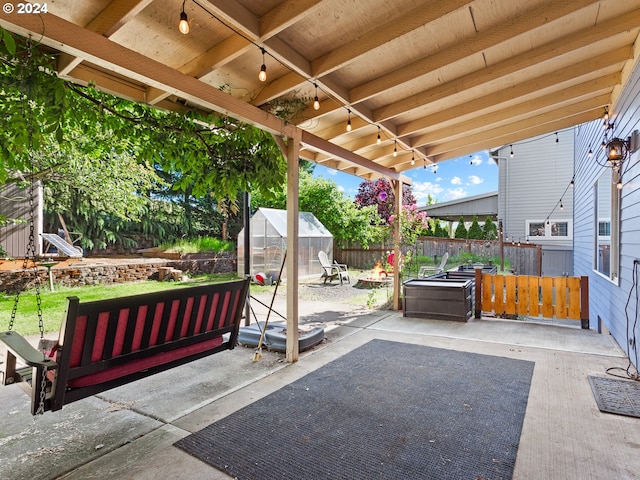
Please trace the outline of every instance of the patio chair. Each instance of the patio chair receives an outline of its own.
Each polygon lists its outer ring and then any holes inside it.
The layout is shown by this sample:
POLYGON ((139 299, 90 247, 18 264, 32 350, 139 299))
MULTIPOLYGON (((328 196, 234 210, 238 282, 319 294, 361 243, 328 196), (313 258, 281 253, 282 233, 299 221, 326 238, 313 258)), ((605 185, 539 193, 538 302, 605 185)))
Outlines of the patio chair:
POLYGON ((441 262, 439 266, 421 266, 418 274, 418 278, 424 278, 429 275, 441 273, 443 271, 448 260, 449 255, 446 251, 442 257, 441 262))
POLYGON ((334 278, 338 277, 342 286, 344 279, 350 284, 350 279, 347 265, 337 263, 334 259, 334 264, 330 263, 327 254, 323 251, 319 251, 318 256, 323 272, 320 278, 324 278, 324 285, 328 279, 331 282, 334 278))

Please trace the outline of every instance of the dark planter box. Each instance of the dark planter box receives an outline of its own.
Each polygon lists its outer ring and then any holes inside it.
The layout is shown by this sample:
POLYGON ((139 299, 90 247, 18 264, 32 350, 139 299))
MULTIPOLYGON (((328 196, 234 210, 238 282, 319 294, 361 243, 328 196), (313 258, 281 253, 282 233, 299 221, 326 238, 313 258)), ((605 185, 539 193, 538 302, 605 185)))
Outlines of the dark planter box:
POLYGON ((416 317, 466 322, 473 316, 473 290, 474 282, 470 279, 454 279, 429 277, 425 279, 412 279, 403 283, 403 317, 416 317))

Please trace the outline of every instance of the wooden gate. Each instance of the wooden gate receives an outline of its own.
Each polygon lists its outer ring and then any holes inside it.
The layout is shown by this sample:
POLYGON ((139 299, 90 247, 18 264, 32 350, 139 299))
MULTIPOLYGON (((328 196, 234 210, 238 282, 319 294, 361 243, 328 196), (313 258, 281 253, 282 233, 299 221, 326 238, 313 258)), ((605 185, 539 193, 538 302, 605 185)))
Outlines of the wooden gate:
POLYGON ((475 295, 476 305, 481 305, 481 309, 476 308, 476 318, 480 317, 481 311, 493 313, 497 315, 518 315, 536 317, 540 316, 548 318, 576 320, 580 320, 583 328, 589 329, 588 284, 588 277, 544 277, 521 275, 508 275, 482 274, 477 270, 475 283, 481 287, 476 289, 475 295), (481 282, 477 277, 481 274, 481 282))

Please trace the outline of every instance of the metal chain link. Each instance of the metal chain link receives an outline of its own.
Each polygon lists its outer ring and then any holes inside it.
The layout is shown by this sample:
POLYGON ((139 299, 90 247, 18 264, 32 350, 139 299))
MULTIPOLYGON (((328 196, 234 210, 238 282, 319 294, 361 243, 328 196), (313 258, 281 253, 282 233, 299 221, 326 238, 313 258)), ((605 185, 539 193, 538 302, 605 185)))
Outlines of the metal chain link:
MULTIPOLYGON (((42 349, 43 360, 47 360, 44 338, 44 326, 42 310, 42 302, 40 290, 40 279, 37 262, 37 255, 35 241, 35 207, 36 185, 33 146, 33 111, 29 103, 31 99, 31 79, 27 79, 25 98, 28 134, 28 150, 29 178, 30 185, 29 192, 29 237, 22 268, 23 272, 28 273, 29 259, 32 259, 37 308, 38 324, 42 349)), ((44 413, 47 381, 47 369, 45 365, 42 373, 39 405, 35 414, 40 415, 44 413)), ((15 296, 9 324, 9 332, 13 329, 22 288, 20 288, 15 296)), ((32 45, 31 36, 27 40, 27 58, 29 70, 33 72, 32 55, 32 45)), ((30 283, 26 281, 25 288, 30 283)))

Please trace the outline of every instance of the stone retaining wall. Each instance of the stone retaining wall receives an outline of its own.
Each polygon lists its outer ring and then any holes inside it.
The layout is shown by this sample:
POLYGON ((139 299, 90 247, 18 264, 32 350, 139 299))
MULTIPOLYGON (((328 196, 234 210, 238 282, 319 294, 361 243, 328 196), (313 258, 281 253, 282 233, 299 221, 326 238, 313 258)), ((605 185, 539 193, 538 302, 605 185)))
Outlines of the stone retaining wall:
MULTIPOLYGON (((121 263, 106 262, 102 264, 98 261, 84 260, 87 264, 78 263, 70 266, 51 268, 54 284, 74 287, 79 286, 136 282, 148 280, 158 280, 158 273, 161 267, 169 267, 183 271, 187 275, 191 275, 207 273, 223 273, 236 272, 236 255, 220 254, 219 255, 196 258, 184 258, 179 260, 161 259, 130 259, 121 263)), ((32 268, 26 273, 22 270, 16 270, 0 271, 0 292, 12 294, 22 290, 35 287, 35 280, 32 268)), ((38 267, 41 288, 48 288, 49 280, 46 267, 38 267)))

